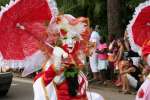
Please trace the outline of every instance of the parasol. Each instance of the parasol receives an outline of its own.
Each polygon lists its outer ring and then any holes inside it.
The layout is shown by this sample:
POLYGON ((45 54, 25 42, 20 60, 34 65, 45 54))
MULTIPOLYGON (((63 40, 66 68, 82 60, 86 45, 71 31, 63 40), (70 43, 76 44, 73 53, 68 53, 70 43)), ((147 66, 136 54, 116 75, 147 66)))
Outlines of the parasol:
POLYGON ((53 21, 53 20, 57 13, 57 8, 54 1, 52 0, 10 0, 10 4, 5 6, 7 7, 1 7, 2 9, 0 13, 0 41, 1 45, 0 46, 1 59, 0 67, 3 67, 8 66, 14 68, 27 68, 24 70, 29 70, 29 68, 33 70, 39 70, 38 66, 42 66, 41 65, 45 59, 45 57, 42 51, 40 50, 39 41, 43 43, 44 43, 48 36, 47 29, 48 23, 53 21))
POLYGON ((147 54, 149 52, 150 54, 150 48, 149 48, 150 46, 147 45, 150 45, 150 41, 149 43, 150 37, 150 1, 145 1, 147 2, 141 3, 135 10, 135 14, 134 12, 133 19, 129 22, 131 23, 127 26, 127 30, 129 38, 129 39, 131 46, 132 50, 135 50, 133 51, 138 52, 143 55, 147 54), (149 49, 147 49, 148 47, 149 49))

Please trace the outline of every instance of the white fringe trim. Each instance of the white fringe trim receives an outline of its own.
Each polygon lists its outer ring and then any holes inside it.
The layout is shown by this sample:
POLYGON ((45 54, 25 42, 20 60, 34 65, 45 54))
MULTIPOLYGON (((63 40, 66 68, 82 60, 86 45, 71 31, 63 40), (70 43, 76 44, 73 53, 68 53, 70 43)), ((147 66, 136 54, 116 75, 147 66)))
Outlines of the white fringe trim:
MULTIPOLYGON (((55 18, 58 14, 59 13, 56 2, 54 1, 56 0, 47 0, 47 2, 52 13, 52 18, 51 22, 54 21, 55 18)), ((1 18, 5 12, 15 5, 15 4, 19 2, 21 0, 17 0, 13 1, 15 0, 10 0, 9 4, 4 5, 6 6, 1 6, 0 17, 1 18)))
POLYGON ((139 53, 141 56, 141 47, 134 42, 133 34, 132 29, 133 24, 134 24, 139 14, 142 10, 143 9, 146 7, 150 6, 150 1, 145 1, 147 2, 141 3, 137 8, 136 6, 135 11, 133 17, 133 18, 130 22, 128 26, 127 24, 127 29, 129 40, 131 47, 132 50, 139 53))
POLYGON ((0 67, 4 67, 2 68, 7 67, 9 67, 15 69, 19 68, 18 69, 24 68, 24 70, 22 74, 22 76, 26 76, 42 68, 41 67, 41 66, 46 59, 46 58, 43 53, 44 52, 38 51, 36 52, 31 56, 26 57, 24 60, 7 60, 3 58, 2 54, 0 54, 0 67))
POLYGON ((0 16, 0 20, 1 18, 6 11, 7 11, 17 3, 21 0, 17 0, 13 1, 15 0, 10 0, 9 4, 7 4, 3 7, 2 5, 1 7, 0 16))
POLYGON ((49 5, 49 7, 52 13, 52 18, 50 22, 50 24, 55 21, 56 17, 59 13, 56 2, 54 1, 56 0, 47 0, 49 5))

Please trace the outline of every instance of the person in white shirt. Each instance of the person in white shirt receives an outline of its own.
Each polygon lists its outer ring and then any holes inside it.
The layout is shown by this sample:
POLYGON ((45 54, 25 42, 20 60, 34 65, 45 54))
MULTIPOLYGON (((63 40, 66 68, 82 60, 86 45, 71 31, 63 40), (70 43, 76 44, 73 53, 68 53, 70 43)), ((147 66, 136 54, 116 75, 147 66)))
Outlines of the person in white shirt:
POLYGON ((96 26, 94 30, 92 32, 90 38, 89 42, 90 40, 90 42, 93 46, 93 48, 91 52, 92 52, 92 53, 89 58, 90 63, 90 67, 93 74, 93 80, 99 80, 99 76, 97 75, 99 75, 98 64, 98 60, 96 51, 96 47, 98 46, 100 39, 100 34, 98 32, 98 26, 96 26))

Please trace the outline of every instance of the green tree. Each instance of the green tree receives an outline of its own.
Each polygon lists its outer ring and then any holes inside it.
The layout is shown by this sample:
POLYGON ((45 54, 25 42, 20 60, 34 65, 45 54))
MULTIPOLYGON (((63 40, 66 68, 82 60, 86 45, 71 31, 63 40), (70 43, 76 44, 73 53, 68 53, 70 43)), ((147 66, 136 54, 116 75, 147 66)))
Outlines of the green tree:
MULTIPOLYGON (((126 26, 132 18, 132 17, 135 7, 139 5, 139 3, 146 1, 144 0, 56 0, 60 13, 71 14, 76 17, 81 16, 89 17, 91 25, 91 26, 98 25, 96 24, 100 25, 100 29, 101 33, 102 34, 106 37, 108 33, 116 34, 121 35, 124 31, 126 27, 126 26)), ((0 0, 0 6, 3 6, 9 2, 11 0, 0 0)))
POLYGON ((123 23, 124 27, 128 24, 129 24, 130 19, 131 20, 136 7, 141 3, 147 0, 124 0, 123 5, 124 3, 123 8, 124 6, 123 10, 123 14, 122 19, 123 17, 123 23))
MULTIPOLYGON (((0 6, 4 6, 8 3, 9 3, 10 0, 0 0, 0 6)), ((0 7, 0 9, 1 9, 1 8, 0 7)))
POLYGON ((100 25, 100 28, 101 34, 108 35, 105 33, 109 33, 107 31, 107 15, 106 0, 56 0, 58 5, 58 7, 60 11, 60 12, 64 13, 68 13, 73 15, 74 16, 78 17, 79 16, 84 16, 89 18, 90 20, 90 22, 91 26, 100 25))

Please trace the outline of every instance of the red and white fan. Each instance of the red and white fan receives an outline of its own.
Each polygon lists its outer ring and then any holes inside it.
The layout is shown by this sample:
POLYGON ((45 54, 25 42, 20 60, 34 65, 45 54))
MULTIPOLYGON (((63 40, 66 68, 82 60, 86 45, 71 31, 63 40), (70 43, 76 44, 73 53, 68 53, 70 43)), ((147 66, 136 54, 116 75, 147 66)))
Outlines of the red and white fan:
POLYGON ((133 16, 133 19, 132 19, 127 27, 127 31, 128 33, 129 39, 131 46, 132 50, 134 50, 134 51, 139 53, 141 55, 145 56, 150 53, 150 1, 146 1, 146 2, 140 4, 135 10, 135 12, 133 16))
MULTIPOLYGON (((45 57, 44 53, 40 50, 41 45, 41 42, 44 46, 46 41, 48 37, 48 35, 47 28, 49 23, 53 21, 58 13, 58 11, 55 2, 52 0, 10 0, 10 4, 5 6, 7 7, 1 7, 0 18, 0 54, 1 52, 0 59, 0 67, 4 67, 8 66, 12 68, 25 68, 23 74, 24 77, 26 75, 33 72, 30 71, 35 71, 40 69, 42 64, 46 58, 45 57)), ((53 49, 51 48, 50 48, 48 49, 53 49)))

